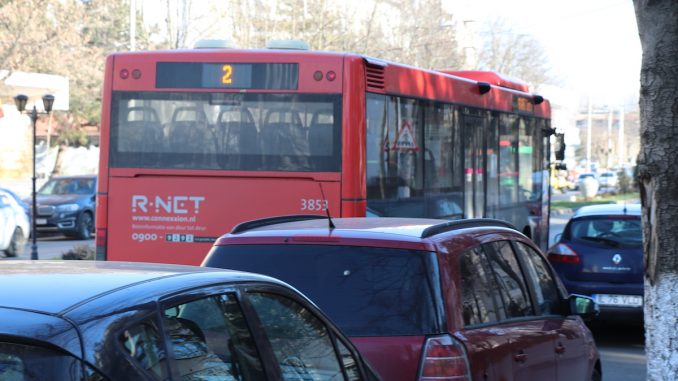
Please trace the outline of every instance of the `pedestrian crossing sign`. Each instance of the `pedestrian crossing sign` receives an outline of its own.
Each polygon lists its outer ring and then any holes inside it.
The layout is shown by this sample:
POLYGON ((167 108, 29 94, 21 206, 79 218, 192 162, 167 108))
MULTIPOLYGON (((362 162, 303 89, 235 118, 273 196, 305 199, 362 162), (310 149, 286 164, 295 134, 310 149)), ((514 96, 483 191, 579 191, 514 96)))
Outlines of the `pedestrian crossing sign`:
POLYGON ((393 149, 395 150, 408 151, 408 150, 415 151, 419 149, 414 138, 414 134, 411 126, 408 120, 404 120, 401 128, 397 136, 393 149))

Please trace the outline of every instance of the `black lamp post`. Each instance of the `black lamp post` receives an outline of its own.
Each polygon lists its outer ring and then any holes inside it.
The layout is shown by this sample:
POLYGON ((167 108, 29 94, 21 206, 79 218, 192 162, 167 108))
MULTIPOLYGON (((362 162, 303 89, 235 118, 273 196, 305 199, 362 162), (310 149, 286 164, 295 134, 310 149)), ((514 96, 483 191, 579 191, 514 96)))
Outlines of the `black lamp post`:
MULTIPOLYGON (((27 114, 30 118, 32 122, 33 132, 33 145, 32 194, 32 213, 31 218, 32 228, 31 260, 38 260, 37 242, 36 221, 37 211, 36 170, 36 145, 37 141, 36 134, 36 125, 39 114, 48 114, 51 112, 54 101, 54 95, 48 94, 42 97, 45 113, 38 113, 34 103, 32 110, 27 114)), ((15 97, 14 98, 16 106, 19 112, 24 112, 27 104, 28 98, 26 95, 20 94, 15 97)))

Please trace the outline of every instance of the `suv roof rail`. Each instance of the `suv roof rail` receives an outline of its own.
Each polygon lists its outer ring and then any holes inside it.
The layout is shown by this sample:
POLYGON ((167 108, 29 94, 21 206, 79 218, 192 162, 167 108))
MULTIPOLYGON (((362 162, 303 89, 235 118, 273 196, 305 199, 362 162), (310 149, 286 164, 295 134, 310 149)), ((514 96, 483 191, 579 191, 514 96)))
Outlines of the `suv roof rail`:
POLYGON ((421 234, 421 238, 426 238, 444 232, 458 229, 478 227, 505 227, 513 230, 517 230, 513 225, 505 221, 501 220, 486 218, 480 218, 476 219, 471 219, 455 220, 431 226, 423 230, 421 234))
POLYGON ((278 216, 265 218, 243 222, 237 225, 231 230, 230 234, 235 234, 239 233, 256 228, 271 225, 282 223, 308 220, 321 219, 327 219, 327 216, 321 215, 303 214, 305 215, 292 215, 278 216))

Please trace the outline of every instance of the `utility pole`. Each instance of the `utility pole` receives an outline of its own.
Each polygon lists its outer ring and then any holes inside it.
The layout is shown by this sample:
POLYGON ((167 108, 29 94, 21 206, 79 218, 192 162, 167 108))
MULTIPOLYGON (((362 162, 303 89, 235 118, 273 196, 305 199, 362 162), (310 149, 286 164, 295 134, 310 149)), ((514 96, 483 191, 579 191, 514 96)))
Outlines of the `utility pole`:
POLYGON ((623 167, 625 160, 625 154, 624 131, 624 111, 623 107, 620 107, 619 112, 619 124, 618 147, 618 158, 619 168, 623 167))
POLYGON ((606 168, 609 170, 611 167, 611 158, 612 136, 613 113, 613 109, 610 105, 609 109, 608 120, 607 139, 606 162, 606 168))
POLYGON ((586 155, 586 166, 585 168, 586 172, 591 172, 591 143, 592 121, 592 111, 591 96, 589 95, 588 99, 587 132, 586 155))

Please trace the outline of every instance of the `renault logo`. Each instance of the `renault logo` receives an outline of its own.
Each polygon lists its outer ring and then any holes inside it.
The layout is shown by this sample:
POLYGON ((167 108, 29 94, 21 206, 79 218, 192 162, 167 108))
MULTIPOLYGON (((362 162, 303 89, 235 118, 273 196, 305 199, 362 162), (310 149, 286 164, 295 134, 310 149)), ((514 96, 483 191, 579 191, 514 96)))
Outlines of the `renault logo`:
POLYGON ((619 254, 614 254, 614 256, 612 258, 613 263, 617 265, 622 261, 622 256, 619 254))

